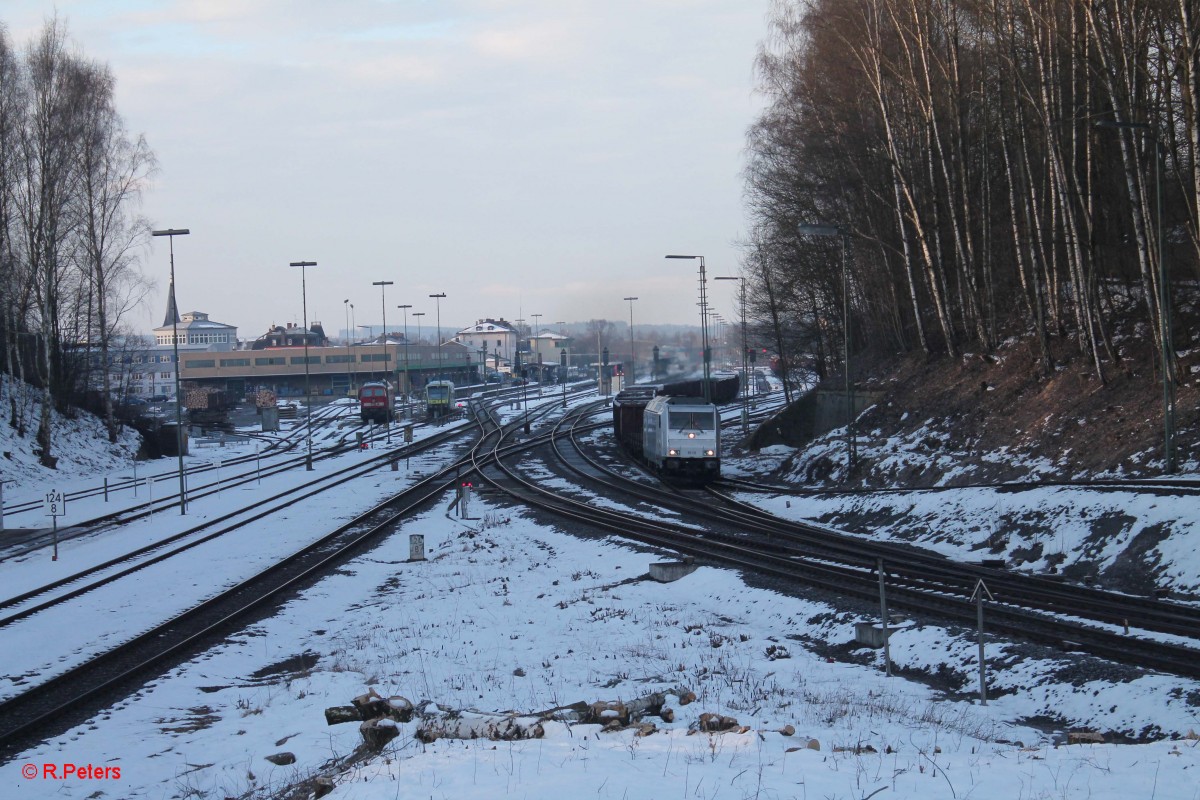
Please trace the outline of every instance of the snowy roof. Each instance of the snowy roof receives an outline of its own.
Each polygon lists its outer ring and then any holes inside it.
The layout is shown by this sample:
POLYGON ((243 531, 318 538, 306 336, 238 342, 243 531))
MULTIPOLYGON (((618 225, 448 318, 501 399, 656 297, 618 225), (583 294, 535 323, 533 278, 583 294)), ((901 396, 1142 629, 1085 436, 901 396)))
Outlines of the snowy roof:
POLYGON ((516 328, 504 320, 485 319, 477 321, 475 325, 466 327, 458 332, 458 335, 467 335, 475 333, 502 332, 517 332, 516 328))

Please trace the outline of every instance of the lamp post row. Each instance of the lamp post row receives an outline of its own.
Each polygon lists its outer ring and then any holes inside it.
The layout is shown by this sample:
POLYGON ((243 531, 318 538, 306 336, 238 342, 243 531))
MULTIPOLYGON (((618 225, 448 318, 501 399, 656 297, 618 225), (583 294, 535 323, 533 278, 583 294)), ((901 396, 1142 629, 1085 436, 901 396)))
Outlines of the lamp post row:
POLYGON ((172 318, 172 332, 176 418, 176 444, 178 464, 179 492, 179 506, 181 515, 186 514, 186 497, 185 474, 183 462, 183 431, 181 415, 182 399, 180 392, 180 376, 181 368, 178 345, 178 325, 179 317, 175 289, 175 276, 173 252, 173 238, 177 236, 190 234, 190 229, 166 229, 152 231, 152 236, 167 236, 169 241, 170 261, 170 302, 172 318))
MULTIPOLYGON (((178 311, 175 300, 173 236, 190 234, 190 229, 165 229, 152 231, 152 236, 169 236, 170 250, 170 283, 175 371, 177 454, 179 462, 180 500, 180 514, 186 513, 186 491, 182 459, 183 453, 182 404, 180 394, 180 367, 178 351, 178 311)), ((306 469, 313 470, 311 432, 311 390, 308 347, 307 299, 306 272, 308 266, 318 266, 316 261, 291 261, 288 266, 301 268, 302 280, 302 312, 304 329, 306 417, 306 469)), ((705 400, 711 398, 711 373, 708 328, 708 311, 705 262, 703 256, 683 255, 667 255, 673 259, 690 259, 699 261, 699 285, 705 400)), ((636 382, 636 356, 633 320, 633 302, 640 298, 634 296, 622 298, 630 304, 630 380, 636 382)), ((438 351, 439 377, 445 377, 441 374, 442 358, 442 335, 440 321, 440 300, 448 295, 443 292, 428 295, 436 302, 438 334, 438 351)), ((383 344, 385 354, 387 339, 386 310, 386 286, 395 284, 391 281, 376 281, 371 284, 380 286, 383 323, 383 344)), ((412 308, 411 304, 397 306, 404 310, 405 347, 405 379, 410 380, 407 349, 407 309, 412 308)), ((746 356, 745 316, 743 311, 743 370, 746 356)), ((347 318, 354 307, 347 298, 343 302, 347 318)), ((420 318, 425 312, 414 312, 420 329, 420 318)), ((347 341, 347 360, 353 360, 347 341)), ((348 369, 348 379, 353 389, 353 379, 348 369)), ((535 313, 535 326, 540 315, 535 313)), ((743 284, 743 310, 745 297, 743 284)))

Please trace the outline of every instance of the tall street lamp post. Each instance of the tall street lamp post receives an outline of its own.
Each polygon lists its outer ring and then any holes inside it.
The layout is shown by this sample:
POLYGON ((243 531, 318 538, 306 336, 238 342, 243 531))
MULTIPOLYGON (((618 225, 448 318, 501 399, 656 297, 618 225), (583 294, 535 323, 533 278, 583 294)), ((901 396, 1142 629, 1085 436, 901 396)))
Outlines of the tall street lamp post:
POLYGON ((1164 469, 1166 474, 1173 474, 1178 470, 1174 442, 1174 385, 1172 379, 1171 349, 1172 345, 1170 299, 1166 261, 1163 215, 1163 190, 1162 179, 1164 146, 1155 128, 1147 123, 1123 122, 1102 120, 1095 123, 1096 128, 1125 129, 1142 132, 1152 141, 1155 151, 1155 182, 1156 200, 1159 300, 1159 326, 1163 399, 1164 449, 1164 469))
MULTIPOLYGON (((522 402, 524 414, 524 419, 523 430, 525 434, 529 434, 531 429, 529 417, 528 396, 528 379, 524 373, 522 376, 522 402)), ((527 372, 527 366, 523 372, 527 372)), ((520 357, 519 351, 517 356, 520 357)))
POLYGON ((352 335, 351 331, 349 315, 353 306, 347 298, 344 302, 344 307, 346 319, 346 346, 347 376, 350 394, 354 394, 355 390, 355 383, 352 375, 352 371, 354 364, 353 357, 351 353, 351 344, 350 339, 352 335))
POLYGON ((176 416, 176 441, 180 490, 179 495, 181 516, 186 513, 186 492, 183 459, 182 399, 180 391, 180 377, 181 365, 179 357, 177 324, 179 319, 178 309, 176 301, 173 253, 173 237, 190 234, 190 229, 166 229, 152 231, 152 236, 167 236, 169 240, 170 262, 170 304, 172 312, 172 331, 176 416))
POLYGON ((597 328, 596 336, 597 346, 597 390, 598 394, 603 394, 603 370, 601 362, 601 333, 599 328, 597 328))
POLYGON ((725 329, 725 321, 721 314, 715 310, 710 313, 716 325, 715 329, 716 333, 715 340, 717 344, 715 348, 719 356, 719 360, 723 362, 727 359, 727 354, 728 346, 725 329))
MULTIPOLYGON (((358 329, 356 322, 355 306, 354 303, 349 303, 350 315, 350 328, 351 332, 358 329)), ((352 352, 351 357, 353 381, 356 389, 357 368, 358 358, 357 354, 352 352)))
POLYGON ((565 410, 567 406, 567 382, 566 377, 568 358, 568 349, 564 347, 560 354, 559 378, 562 388, 563 397, 562 398, 562 406, 565 410))
POLYGON ((426 312, 413 312, 413 316, 417 319, 418 335, 418 340, 419 344, 422 340, 421 325, 421 318, 426 315, 426 312))
POLYGON ((387 340, 388 335, 386 323, 386 299, 385 301, 386 286, 393 285, 393 281, 376 281, 371 284, 380 287, 381 291, 381 303, 382 323, 383 331, 382 335, 383 351, 385 357, 384 364, 385 362, 384 374, 391 372, 387 365, 387 340))
POLYGON ((405 411, 406 415, 411 416, 411 411, 409 407, 409 400, 411 393, 411 379, 409 371, 409 355, 407 329, 407 318, 408 310, 413 306, 410 304, 403 304, 396 306, 403 311, 404 319, 403 325, 404 345, 404 354, 405 396, 406 400, 405 405, 405 411))
MULTIPOLYGON (((567 323, 564 321, 556 321, 555 325, 559 326, 559 335, 564 338, 563 346, 564 354, 567 349, 565 345, 565 335, 563 326, 567 323)), ((566 378, 565 369, 560 372, 559 378, 561 382, 565 382, 566 378)), ((569 366, 566 361, 564 361, 560 354, 560 361, 563 367, 567 367, 569 366)))
POLYGON ((542 390, 542 355, 540 347, 540 335, 539 320, 542 315, 541 313, 529 315, 534 319, 535 330, 533 340, 537 363, 537 374, 539 385, 538 393, 540 397, 542 390))
POLYGON ((306 261, 298 261, 288 264, 292 267, 300 267, 302 272, 302 301, 304 332, 305 395, 306 399, 306 470, 313 471, 311 429, 311 396, 309 380, 309 358, 308 354, 309 332, 307 322, 306 299, 306 268, 310 266, 316 266, 318 262, 306 261))
POLYGON ((636 365, 635 344, 634 327, 633 302, 638 300, 639 298, 635 296, 627 296, 622 299, 629 302, 630 316, 630 344, 631 348, 630 355, 629 381, 631 385, 636 383, 636 365))
MULTIPOLYGON (((388 333, 386 323, 386 286, 393 285, 393 281, 376 281, 371 283, 381 288, 381 307, 383 332, 381 338, 384 361, 383 374, 389 377, 391 373, 388 360, 388 333)), ((390 445, 390 424, 395 408, 388 408, 385 412, 386 441, 390 445)))
POLYGON ((744 277, 739 276, 716 276, 713 280, 730 281, 739 281, 739 291, 741 303, 741 323, 742 375, 747 384, 742 389, 742 425, 744 434, 748 432, 748 395, 754 390, 754 381, 749 372, 748 355, 747 323, 746 318, 746 294, 744 277))
POLYGON ((704 256, 688 255, 666 255, 667 259, 690 259, 699 261, 699 279, 700 315, 702 339, 703 363, 703 395, 706 403, 711 401, 711 389, 710 370, 711 354, 708 342, 708 311, 707 306, 705 261, 704 256))
POLYGON ((442 338, 440 324, 440 299, 446 298, 447 294, 443 292, 428 295, 435 300, 436 306, 436 318, 438 330, 437 336, 438 340, 438 348, 437 353, 438 363, 439 379, 444 381, 444 376, 442 368, 442 338))
POLYGON ((841 225, 799 225, 797 231, 802 235, 808 235, 830 237, 841 237, 841 260, 843 303, 844 385, 844 399, 846 419, 846 430, 848 454, 848 470, 853 473, 856 463, 856 440, 854 426, 854 398, 851 377, 850 338, 850 302, 847 257, 849 231, 841 225))

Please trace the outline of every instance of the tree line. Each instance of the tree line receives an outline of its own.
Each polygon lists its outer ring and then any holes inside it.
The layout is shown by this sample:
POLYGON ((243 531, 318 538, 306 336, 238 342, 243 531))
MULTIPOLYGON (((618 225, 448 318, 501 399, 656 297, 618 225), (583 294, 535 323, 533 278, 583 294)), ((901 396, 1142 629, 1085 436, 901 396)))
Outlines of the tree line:
POLYGON ((1182 0, 774 0, 755 66, 767 106, 749 130, 746 192, 751 219, 743 266, 757 339, 771 342, 781 354, 812 353, 823 377, 839 363, 846 325, 854 348, 958 355, 966 349, 993 350, 1007 335, 1031 333, 1042 374, 1053 371, 1052 341, 1073 341, 1101 382, 1120 361, 1112 327, 1118 309, 1134 308, 1155 332, 1162 320, 1160 273, 1179 286, 1200 264, 1200 5, 1182 0), (836 235, 815 237, 802 232, 803 224, 835 226, 836 235))
POLYGON ((99 404, 113 442, 117 434, 108 362, 124 331, 123 320, 150 288, 138 268, 138 255, 149 233, 149 223, 138 214, 140 199, 156 169, 155 157, 142 136, 130 136, 114 102, 115 79, 108 66, 85 57, 69 40, 64 23, 51 18, 31 41, 18 50, 0 22, 0 349, 3 353, 3 371, 39 389, 35 402, 19 402, 16 392, 10 392, 10 422, 23 436, 35 416, 42 463, 54 466, 51 444, 51 410, 84 400, 91 357, 98 356, 99 404))

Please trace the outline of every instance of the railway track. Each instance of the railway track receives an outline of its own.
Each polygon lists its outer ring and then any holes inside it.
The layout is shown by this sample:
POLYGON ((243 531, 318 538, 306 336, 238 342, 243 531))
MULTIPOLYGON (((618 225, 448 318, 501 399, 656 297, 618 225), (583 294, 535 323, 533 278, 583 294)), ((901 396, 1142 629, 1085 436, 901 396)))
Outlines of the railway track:
POLYGON ((0 630, 40 612, 57 606, 226 535, 240 530, 297 502, 335 488, 357 478, 378 470, 392 462, 442 446, 464 435, 462 430, 447 430, 407 447, 371 456, 365 461, 343 467, 255 501, 230 513, 224 514, 161 539, 31 590, 0 600, 0 630))
MULTIPOLYGON (((203 499, 223 491, 247 485, 307 465, 307 456, 303 454, 280 458, 278 454, 263 467, 260 454, 248 454, 223 460, 224 475, 210 462, 195 464, 186 471, 189 481, 187 492, 188 503, 203 499), (207 483, 195 482, 205 477, 214 479, 207 483), (228 473, 241 467, 245 471, 228 473)), ((59 544, 121 526, 178 506, 178 471, 140 478, 166 482, 167 490, 154 499, 121 507, 57 530, 54 535, 59 544)), ((342 410, 313 417, 328 441, 314 452, 313 461, 318 462, 335 458, 359 447, 358 433, 364 433, 361 443, 371 446, 380 445, 398 433, 377 426, 365 427, 351 421, 353 427, 346 428, 344 406, 342 410), (327 430, 335 423, 339 423, 338 430, 327 430)), ((49 529, 39 528, 7 536, 0 561, 21 557, 51 544, 52 534, 49 529)), ((131 482, 111 483, 104 487, 95 487, 68 495, 80 499, 131 488, 131 482)), ((281 450, 281 454, 293 452, 305 439, 301 436, 281 450)), ((428 425, 441 429, 446 423, 416 422, 418 428, 428 425)), ((41 509, 41 502, 21 504, 26 510, 41 509)), ((16 513, 13 507, 5 507, 6 515, 16 513)), ((289 436, 304 431, 299 425, 289 436)))
MULTIPOLYGON (((267 568, 109 650, 0 702, 0 756, 12 751, 51 726, 61 727, 73 719, 78 719, 96 699, 219 636, 228 633, 256 613, 263 613, 284 593, 301 588, 395 530, 405 517, 436 499, 454 484, 464 469, 475 469, 481 461, 475 454, 494 438, 502 439, 505 430, 521 427, 523 419, 490 426, 486 415, 472 427, 480 432, 477 444, 465 455, 453 458, 437 471, 267 568)), ((403 452, 381 455, 381 461, 403 458, 403 452)), ((323 491, 355 477, 350 474, 324 487, 323 491)), ((542 439, 532 439, 515 448, 535 447, 542 439)), ((536 413, 544 414, 559 406, 557 400, 536 413)))
POLYGON ((1157 478, 1133 479, 1097 479, 1085 481, 1060 480, 989 482, 923 487, 800 487, 790 484, 767 483, 742 479, 724 478, 715 485, 731 490, 798 496, 864 496, 898 494, 931 493, 977 489, 989 489, 1004 492, 1020 492, 1043 488, 1061 488, 1084 489, 1106 492, 1125 491, 1146 494, 1174 496, 1191 496, 1200 494, 1200 480, 1181 478, 1177 479, 1157 478))
POLYGON ((988 607, 989 631, 1060 647, 1083 650, 1112 661, 1200 679, 1200 653, 1194 638, 1200 627, 1200 610, 1173 603, 1118 594, 966 564, 959 564, 909 548, 874 544, 826 529, 780 520, 742 503, 716 507, 702 502, 699 493, 660 489, 616 473, 590 459, 574 437, 576 456, 559 455, 560 461, 575 470, 580 459, 589 464, 588 481, 597 481, 605 495, 622 494, 654 507, 669 509, 696 523, 688 525, 647 518, 641 514, 603 509, 544 490, 500 463, 503 475, 492 482, 522 501, 647 543, 867 602, 879 602, 879 567, 884 571, 889 605, 917 614, 973 625, 977 611, 969 597, 982 578, 998 601, 988 607), (1170 635, 1162 638, 1148 635, 1149 630, 1170 635))
MULTIPOLYGON (((178 480, 178 470, 172 469, 159 472, 151 472, 138 477, 118 478, 105 484, 65 493, 66 502, 76 501, 103 496, 106 492, 115 493, 132 490, 135 483, 142 485, 148 480, 156 482, 178 480)), ((250 434, 243 435, 261 440, 266 445, 261 453, 230 458, 227 463, 233 465, 252 463, 258 457, 270 455, 276 452, 289 452, 304 442, 305 424, 298 424, 283 435, 276 438, 250 434)), ((41 500, 32 500, 8 504, 4 508, 4 515, 8 517, 41 510, 41 500)), ((314 429, 337 420, 346 406, 327 406, 314 414, 314 429)), ((186 471, 189 476, 212 470, 211 466, 196 466, 186 471)))
MULTIPOLYGON (((767 517, 751 506, 741 509, 732 498, 704 498, 697 492, 659 489, 642 481, 630 481, 583 455, 579 434, 608 423, 591 421, 593 413, 605 409, 603 400, 574 409, 547 430, 522 434, 525 416, 513 416, 502 424, 496 411, 474 404, 478 441, 465 456, 452 459, 440 470, 259 574, 117 648, 0 704, 0 753, 6 752, 52 724, 60 727, 97 698, 230 631, 271 606, 284 593, 298 589, 390 533, 409 514, 441 496, 459 476, 471 472, 519 501, 657 547, 871 603, 877 601, 879 560, 883 558, 890 604, 916 614, 972 624, 976 610, 962 594, 973 577, 984 577, 1000 601, 1007 600, 996 572, 973 567, 963 572, 945 560, 918 553, 910 565, 902 548, 886 551, 886 556, 863 552, 863 540, 847 537, 840 543, 834 532, 767 517), (608 493, 628 495, 652 508, 641 513, 600 508, 594 502, 566 497, 561 489, 547 490, 508 463, 513 457, 548 444, 583 471, 608 493), (653 508, 675 509, 694 525, 665 521, 654 514, 653 508)), ((1190 644, 1155 642, 1022 608, 1012 601, 988 608, 988 631, 1059 645, 1068 641, 1106 659, 1200 678, 1200 652, 1190 644)), ((1065 614, 1077 587, 1058 587, 1064 590, 1054 613, 1065 614)), ((528 417, 534 422, 560 404, 553 399, 528 417)))

